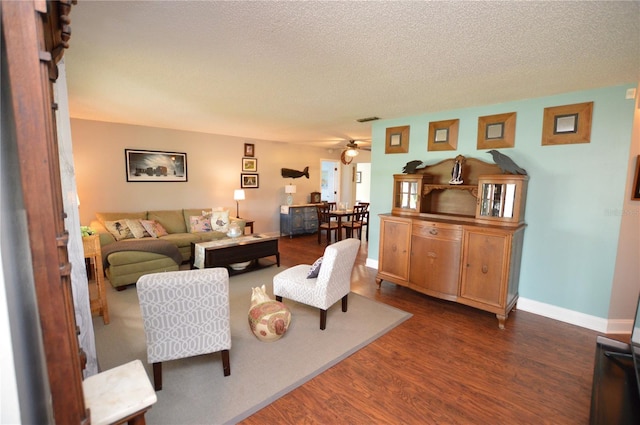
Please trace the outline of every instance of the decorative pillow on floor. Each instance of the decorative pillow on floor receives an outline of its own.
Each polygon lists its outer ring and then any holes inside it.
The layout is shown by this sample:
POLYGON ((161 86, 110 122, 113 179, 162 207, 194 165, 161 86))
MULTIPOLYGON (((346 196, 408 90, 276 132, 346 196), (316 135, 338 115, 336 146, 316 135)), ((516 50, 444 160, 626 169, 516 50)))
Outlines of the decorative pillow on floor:
POLYGON ((252 288, 251 307, 248 314, 248 319, 251 330, 258 339, 264 342, 272 342, 277 340, 282 337, 288 328, 291 320, 291 314, 288 308, 282 303, 277 301, 271 300, 265 292, 265 284, 261 287, 252 288))
POLYGON ((141 224, 139 219, 125 219, 126 223, 134 237, 138 239, 138 238, 149 237, 150 235, 141 224))
POLYGON ((224 210, 222 211, 212 211, 211 218, 211 224, 212 230, 226 233, 228 231, 229 219, 229 210, 224 210))
POLYGON ((190 216, 190 227, 192 233, 197 232, 208 232, 212 231, 212 228, 210 218, 203 216, 190 216))
POLYGON ((140 222, 145 229, 149 233, 151 237, 157 238, 159 237, 168 235, 167 231, 164 228, 161 224, 156 221, 152 220, 140 220, 140 222))
POLYGON ((127 224, 126 219, 119 219, 121 220, 109 221, 105 221, 104 225, 109 232, 113 235, 116 240, 119 240, 133 238, 133 236, 127 224))
POLYGON ((308 273, 307 278, 308 279, 317 278, 318 275, 322 264, 323 257, 319 257, 314 263, 311 267, 308 273))

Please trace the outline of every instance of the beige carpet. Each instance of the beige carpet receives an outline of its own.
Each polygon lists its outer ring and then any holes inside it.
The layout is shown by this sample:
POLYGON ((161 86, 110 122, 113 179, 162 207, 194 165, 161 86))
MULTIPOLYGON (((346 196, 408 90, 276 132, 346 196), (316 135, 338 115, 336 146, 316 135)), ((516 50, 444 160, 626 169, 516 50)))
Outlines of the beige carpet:
MULTIPOLYGON (((270 343, 261 342, 251 332, 247 319, 252 287, 266 284, 268 294, 272 297, 272 277, 284 268, 273 267, 235 276, 230 279, 231 319, 232 326, 231 375, 224 377, 219 353, 172 361, 163 363, 163 389, 157 393, 158 401, 146 415, 148 424, 214 424, 235 423, 249 416, 268 404, 327 369, 411 317, 408 313, 352 293, 349 297, 348 313, 342 313, 339 301, 328 311, 327 330, 319 331, 319 310, 284 299, 293 314, 289 330, 280 340, 270 343)), ((146 346, 136 291, 133 286, 119 293, 108 285, 107 292, 111 321, 109 325, 104 325, 99 317, 93 318, 100 369, 105 370, 135 359, 141 359, 151 380, 152 372, 146 360, 146 346)))

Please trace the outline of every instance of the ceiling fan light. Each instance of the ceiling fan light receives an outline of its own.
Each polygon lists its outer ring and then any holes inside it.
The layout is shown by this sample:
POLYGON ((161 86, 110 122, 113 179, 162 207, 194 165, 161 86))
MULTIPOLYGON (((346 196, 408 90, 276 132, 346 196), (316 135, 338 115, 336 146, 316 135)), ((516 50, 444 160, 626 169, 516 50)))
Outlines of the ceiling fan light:
POLYGON ((358 150, 353 148, 350 148, 345 151, 345 155, 350 157, 354 157, 358 155, 359 154, 358 150))

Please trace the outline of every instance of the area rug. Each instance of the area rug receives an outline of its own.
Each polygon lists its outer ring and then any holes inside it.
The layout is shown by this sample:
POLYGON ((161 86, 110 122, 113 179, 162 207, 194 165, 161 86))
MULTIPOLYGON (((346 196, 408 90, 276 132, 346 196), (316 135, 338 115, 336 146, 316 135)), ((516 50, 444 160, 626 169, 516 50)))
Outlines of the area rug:
MULTIPOLYGON (((342 313, 340 301, 330 308, 327 315, 327 327, 325 331, 319 330, 319 310, 285 299, 285 304, 291 309, 292 319, 289 329, 282 338, 274 342, 260 342, 249 329, 247 314, 250 306, 251 288, 265 284, 268 294, 272 296, 272 277, 284 268, 274 267, 230 277, 230 289, 232 346, 230 352, 231 376, 224 377, 219 353, 205 355, 163 363, 163 389, 157 393, 158 401, 146 415, 148 424, 233 424, 249 416, 280 397, 326 370, 411 317, 408 313, 353 293, 349 295, 348 312, 342 313)), ((133 286, 119 293, 108 285, 107 294, 111 322, 104 326, 100 317, 93 318, 99 367, 105 370, 139 358, 142 362, 152 383, 152 367, 147 364, 145 339, 136 290, 133 286)))

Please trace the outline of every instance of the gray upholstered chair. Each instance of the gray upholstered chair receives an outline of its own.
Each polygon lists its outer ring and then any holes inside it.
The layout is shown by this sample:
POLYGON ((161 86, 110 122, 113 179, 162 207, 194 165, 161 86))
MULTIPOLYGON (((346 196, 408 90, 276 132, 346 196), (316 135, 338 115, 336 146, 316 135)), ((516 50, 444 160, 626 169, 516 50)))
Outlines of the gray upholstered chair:
POLYGON ((148 362, 153 364, 154 386, 156 390, 162 390, 162 362, 221 351, 224 376, 230 376, 229 350, 231 346, 229 291, 229 278, 227 268, 211 268, 150 274, 140 277, 137 283, 137 289, 147 343, 147 352, 148 362))
POLYGON ((360 240, 351 238, 326 246, 319 272, 316 278, 307 278, 312 266, 303 264, 292 267, 277 274, 273 280, 273 290, 277 301, 281 301, 286 298, 315 307, 320 308, 320 330, 326 329, 327 309, 339 300, 342 299, 342 311, 346 313, 348 306, 348 295, 350 291, 351 276, 355 261, 360 245, 360 240))

